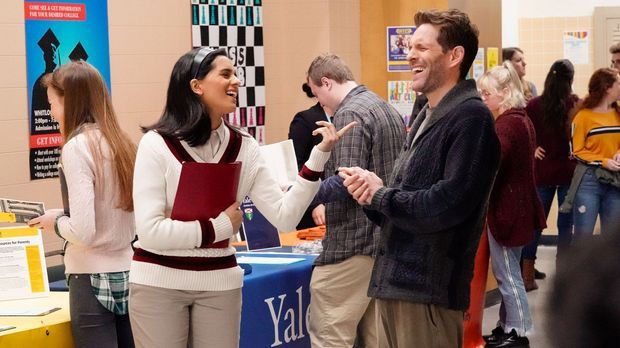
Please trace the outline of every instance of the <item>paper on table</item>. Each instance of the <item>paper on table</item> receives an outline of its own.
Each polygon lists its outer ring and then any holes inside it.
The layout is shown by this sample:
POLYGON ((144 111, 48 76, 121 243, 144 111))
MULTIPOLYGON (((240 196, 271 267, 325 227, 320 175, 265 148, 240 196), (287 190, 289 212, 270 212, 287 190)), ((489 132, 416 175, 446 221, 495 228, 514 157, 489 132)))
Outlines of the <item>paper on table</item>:
POLYGON ((0 323, 0 332, 12 329, 13 329, 17 328, 15 326, 5 325, 1 325, 0 323))
POLYGON ((56 311, 62 309, 59 307, 47 306, 45 307, 40 307, 18 308, 4 308, 0 309, 0 316, 40 316, 48 314, 56 311))
POLYGON ((237 257, 237 263, 260 264, 289 264, 305 260, 302 258, 290 258, 268 257, 258 257, 246 256, 237 257))
POLYGON ((291 139, 272 144, 260 146, 260 151, 266 163, 269 170, 277 180, 280 185, 289 185, 295 181, 298 173, 296 156, 294 150, 293 143, 291 139))

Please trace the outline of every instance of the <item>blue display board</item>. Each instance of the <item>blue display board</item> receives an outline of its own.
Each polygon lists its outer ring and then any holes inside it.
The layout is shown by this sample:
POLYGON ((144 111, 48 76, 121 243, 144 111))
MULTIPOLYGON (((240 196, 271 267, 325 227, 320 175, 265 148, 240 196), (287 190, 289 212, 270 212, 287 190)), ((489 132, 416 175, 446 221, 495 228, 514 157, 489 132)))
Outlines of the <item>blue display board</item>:
POLYGON ((44 75, 54 71, 61 65, 72 60, 85 60, 100 71, 106 82, 109 91, 110 89, 110 67, 107 0, 94 0, 34 1, 24 0, 26 44, 27 85, 30 130, 30 166, 31 180, 58 177, 59 145, 63 144, 58 125, 51 117, 45 88, 41 84, 41 80, 44 75))

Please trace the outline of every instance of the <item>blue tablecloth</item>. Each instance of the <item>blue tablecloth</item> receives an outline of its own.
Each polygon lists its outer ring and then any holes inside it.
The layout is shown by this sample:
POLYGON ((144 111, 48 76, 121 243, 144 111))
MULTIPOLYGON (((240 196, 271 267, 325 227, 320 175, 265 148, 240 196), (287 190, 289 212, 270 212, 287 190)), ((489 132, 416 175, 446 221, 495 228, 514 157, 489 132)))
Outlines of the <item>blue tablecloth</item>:
POLYGON ((289 264, 279 265, 252 264, 252 272, 244 277, 240 348, 271 347, 310 347, 307 322, 307 311, 310 300, 309 286, 312 270, 312 265, 316 256, 299 254, 274 254, 266 252, 256 252, 252 253, 241 253, 237 256, 301 258, 304 260, 289 264))
MULTIPOLYGON (((252 272, 245 276, 243 289, 240 348, 283 347, 310 347, 307 322, 307 311, 310 300, 309 286, 312 270, 312 264, 317 255, 291 254, 273 253, 291 250, 285 247, 268 251, 256 252, 239 252, 237 256, 299 258, 304 259, 294 263, 282 265, 251 264, 252 272)), ((68 291, 65 279, 50 284, 50 290, 55 291, 68 291)))

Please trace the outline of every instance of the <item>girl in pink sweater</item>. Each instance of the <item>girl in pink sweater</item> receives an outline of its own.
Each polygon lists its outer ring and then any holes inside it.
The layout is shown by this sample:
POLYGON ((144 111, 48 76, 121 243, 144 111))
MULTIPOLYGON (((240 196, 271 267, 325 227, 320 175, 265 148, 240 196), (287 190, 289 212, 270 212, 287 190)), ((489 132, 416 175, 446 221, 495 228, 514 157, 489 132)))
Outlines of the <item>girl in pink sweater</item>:
POLYGON ((128 272, 133 252, 130 243, 135 237, 132 191, 132 175, 135 161, 136 147, 121 129, 117 121, 104 80, 98 71, 87 62, 70 62, 44 78, 51 109, 51 115, 59 124, 65 143, 62 150, 60 172, 66 179, 69 206, 64 209, 48 210, 43 216, 30 220, 29 225, 54 233, 66 240, 65 263, 70 295, 70 311, 73 336, 77 347, 134 347, 128 312, 128 272))

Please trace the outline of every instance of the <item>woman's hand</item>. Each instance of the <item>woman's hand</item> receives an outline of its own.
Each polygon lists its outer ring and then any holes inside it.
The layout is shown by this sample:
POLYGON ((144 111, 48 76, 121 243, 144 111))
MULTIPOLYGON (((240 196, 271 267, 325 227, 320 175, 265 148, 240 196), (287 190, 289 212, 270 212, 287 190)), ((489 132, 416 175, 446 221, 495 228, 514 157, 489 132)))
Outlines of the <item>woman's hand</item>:
POLYGON ((357 124, 355 121, 348 124, 341 129, 336 131, 335 127, 332 123, 325 121, 317 121, 316 124, 322 127, 315 129, 312 133, 313 136, 320 135, 322 136, 322 141, 317 145, 318 149, 324 152, 330 152, 334 147, 337 142, 343 135, 357 124))
POLYGON ((535 151, 534 155, 536 159, 540 160, 544 159, 546 151, 541 147, 537 147, 535 150, 535 151))
POLYGON ((45 211, 45 214, 35 218, 29 220, 27 226, 40 229, 43 231, 55 232, 55 225, 57 217, 64 214, 64 211, 61 209, 51 209, 45 211))
POLYGON ((607 159, 609 160, 602 162, 604 163, 604 167, 609 170, 615 172, 620 171, 620 161, 617 161, 613 159, 607 159))
POLYGON ((228 216, 233 228, 233 233, 237 233, 240 227, 242 222, 243 214, 240 209, 240 202, 236 202, 231 205, 224 211, 227 216, 228 216))

